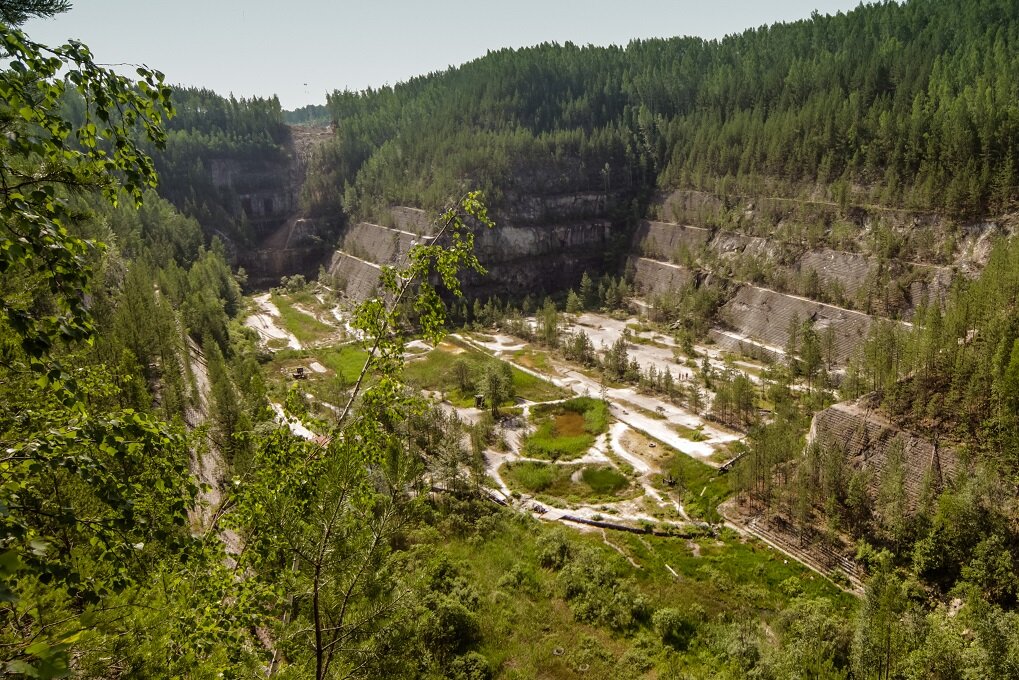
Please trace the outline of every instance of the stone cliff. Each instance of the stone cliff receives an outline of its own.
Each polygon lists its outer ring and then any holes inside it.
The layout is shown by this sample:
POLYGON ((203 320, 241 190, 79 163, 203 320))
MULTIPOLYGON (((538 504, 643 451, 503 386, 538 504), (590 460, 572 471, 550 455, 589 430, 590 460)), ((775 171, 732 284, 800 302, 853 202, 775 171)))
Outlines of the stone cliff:
MULTIPOLYGON (((604 194, 577 193, 551 196, 530 196, 509 210, 494 214, 495 228, 474 228, 475 253, 487 272, 483 277, 469 272, 464 277, 464 289, 468 298, 498 296, 514 298, 529 294, 555 293, 577 285, 585 271, 594 274, 619 268, 614 254, 624 242, 612 237, 619 232, 611 220, 604 216, 606 198, 604 194)), ((355 299, 361 299, 375 290, 379 265, 399 265, 414 244, 431 240, 432 221, 424 211, 399 205, 377 223, 361 222, 346 227, 329 267, 329 274, 339 288, 355 299)))
POLYGON ((298 273, 311 277, 327 261, 340 219, 312 218, 302 214, 298 200, 306 175, 308 161, 316 146, 331 134, 328 129, 292 126, 290 142, 286 146, 285 158, 277 163, 226 160, 217 162, 212 166, 213 181, 220 187, 228 188, 238 199, 233 216, 247 226, 253 245, 234 249, 236 263, 248 273, 248 287, 261 288, 277 284, 281 277, 298 273))

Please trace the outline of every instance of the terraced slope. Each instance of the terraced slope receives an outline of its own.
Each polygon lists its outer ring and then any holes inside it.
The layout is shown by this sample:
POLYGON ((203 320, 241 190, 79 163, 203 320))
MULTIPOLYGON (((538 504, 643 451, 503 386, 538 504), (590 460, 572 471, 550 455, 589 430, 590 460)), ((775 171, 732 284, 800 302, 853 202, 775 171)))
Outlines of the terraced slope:
POLYGON ((910 507, 915 507, 921 495, 925 478, 929 473, 933 483, 946 483, 955 477, 959 468, 957 452, 952 448, 936 445, 921 435, 900 429, 881 415, 869 410, 858 402, 842 402, 816 414, 812 423, 810 436, 823 444, 841 448, 847 461, 853 468, 871 470, 871 492, 876 495, 883 471, 887 466, 890 446, 902 446, 906 491, 910 507))

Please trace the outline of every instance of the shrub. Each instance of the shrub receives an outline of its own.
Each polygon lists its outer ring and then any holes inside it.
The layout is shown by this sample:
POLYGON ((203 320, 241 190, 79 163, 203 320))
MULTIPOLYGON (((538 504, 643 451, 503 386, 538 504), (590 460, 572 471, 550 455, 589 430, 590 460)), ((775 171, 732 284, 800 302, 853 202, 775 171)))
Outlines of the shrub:
POLYGON ((604 625, 619 631, 631 629, 647 615, 647 604, 628 581, 621 580, 596 552, 589 550, 579 553, 563 567, 558 576, 557 583, 563 596, 569 603, 574 616, 579 621, 604 625))
POLYGON ((695 627, 680 610, 673 608, 664 608, 656 611, 652 617, 652 626, 663 642, 677 648, 682 649, 686 647, 694 631, 695 627))
POLYGON ((492 676, 492 672, 487 658, 483 655, 475 651, 471 651, 464 655, 455 658, 450 665, 448 677, 454 680, 489 680, 492 676))
POLYGON ((574 550, 564 531, 560 530, 554 530, 544 534, 537 540, 538 554, 538 562, 543 567, 558 570, 562 569, 572 557, 574 550))

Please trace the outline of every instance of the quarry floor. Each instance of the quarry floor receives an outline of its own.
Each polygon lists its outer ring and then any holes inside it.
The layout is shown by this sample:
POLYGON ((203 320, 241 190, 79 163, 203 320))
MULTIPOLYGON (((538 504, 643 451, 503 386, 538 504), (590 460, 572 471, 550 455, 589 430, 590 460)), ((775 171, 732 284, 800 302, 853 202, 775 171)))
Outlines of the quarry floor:
MULTIPOLYGON (((522 461, 554 465, 560 463, 528 458, 523 452, 529 410, 539 402, 520 402, 524 415, 524 427, 497 424, 497 439, 506 444, 502 451, 490 446, 484 453, 492 498, 546 521, 559 521, 585 531, 597 531, 613 525, 662 529, 710 526, 689 515, 678 494, 665 483, 669 459, 665 451, 670 448, 716 469, 731 457, 728 446, 743 437, 663 398, 624 385, 604 384, 598 375, 537 348, 522 339, 503 334, 459 332, 453 335, 459 342, 508 363, 577 396, 601 397, 608 402, 611 422, 607 433, 601 434, 583 457, 561 463, 572 466, 610 466, 629 478, 629 493, 620 500, 588 502, 527 493, 508 484, 502 472, 507 464, 522 461), (520 354, 543 353, 542 370, 521 358, 520 354)), ((677 381, 697 381, 705 359, 715 371, 743 370, 749 379, 759 384, 763 365, 730 356, 710 345, 695 345, 696 358, 688 358, 670 336, 642 326, 636 317, 617 318, 603 314, 587 313, 567 318, 563 332, 585 331, 599 355, 625 335, 629 357, 645 370, 652 365, 659 372, 669 370, 677 381)), ((256 330, 263 344, 309 350, 286 324, 267 293, 256 297, 244 324, 256 330)), ((311 426, 287 413, 280 402, 271 403, 279 422, 289 428, 295 435, 312 440, 320 438, 311 426)), ((328 314, 317 314, 296 304, 295 308, 321 322, 334 325, 340 336, 349 337, 346 318, 335 308, 328 314)), ((475 408, 456 406, 447 401, 440 404, 445 409, 455 411, 464 422, 475 422, 483 412, 475 408)), ((758 535, 753 527, 736 518, 722 522, 742 535, 758 535)), ((417 340, 410 343, 409 362, 429 351, 441 351, 417 340)), ((822 574, 813 564, 763 536, 757 536, 773 547, 822 574)), ((323 373, 322 363, 310 360, 309 367, 313 373, 323 373)), ((312 344, 317 348, 329 347, 330 338, 312 344)), ((322 404, 330 410, 336 410, 333 404, 322 404)))

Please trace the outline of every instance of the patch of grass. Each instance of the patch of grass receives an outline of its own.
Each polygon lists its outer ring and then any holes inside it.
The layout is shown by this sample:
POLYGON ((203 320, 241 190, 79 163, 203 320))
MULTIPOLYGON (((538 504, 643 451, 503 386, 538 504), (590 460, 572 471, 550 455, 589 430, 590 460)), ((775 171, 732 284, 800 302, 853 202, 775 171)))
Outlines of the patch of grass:
POLYGON ((539 493, 545 491, 559 478, 561 471, 556 466, 525 461, 505 467, 503 473, 512 483, 513 487, 520 487, 531 493, 539 493))
POLYGON ((543 352, 529 348, 525 348, 514 352, 513 357, 516 362, 530 369, 546 374, 555 376, 560 375, 551 364, 548 355, 543 352))
MULTIPOLYGON (((464 394, 459 385, 453 369, 454 362, 461 359, 467 364, 471 374, 480 377, 488 365, 506 363, 483 352, 451 340, 443 342, 437 347, 420 358, 407 363, 403 374, 408 383, 418 388, 446 393, 452 403, 464 407, 473 405, 475 389, 464 394)), ((532 401, 548 401, 568 396, 565 391, 540 378, 511 367, 513 385, 516 396, 532 401)), ((506 405, 513 403, 507 400, 506 405)))
POLYGON ((335 328, 323 323, 311 315, 296 308, 289 297, 273 294, 271 299, 280 312, 282 324, 288 330, 303 344, 311 343, 322 339, 336 332, 335 328))
POLYGON ((670 428, 677 432, 683 438, 693 442, 702 442, 708 439, 701 428, 691 428, 678 423, 670 424, 670 428))
POLYGON ((590 466, 583 469, 582 478, 597 494, 613 494, 625 487, 629 484, 628 479, 621 473, 610 467, 598 467, 590 466))
POLYGON ((593 444, 596 436, 606 431, 608 424, 608 408, 604 402, 590 397, 579 397, 556 404, 535 406, 532 410, 532 416, 538 424, 536 431, 524 441, 524 451, 532 457, 554 460, 569 460, 582 456, 593 444))
POLYGON ((349 385, 356 381, 363 367, 368 354, 358 343, 349 345, 337 346, 316 350, 312 353, 314 357, 327 368, 334 372, 341 380, 343 384, 349 385))
POLYGON ((712 467, 664 444, 659 444, 671 457, 665 463, 663 467, 675 482, 673 490, 681 495, 685 508, 690 515, 714 522, 718 518, 717 506, 730 495, 729 477, 720 474, 712 467))
POLYGON ((565 465, 527 461, 518 461, 505 464, 500 471, 501 476, 511 488, 538 495, 549 504, 556 505, 551 499, 573 502, 612 502, 631 497, 641 490, 630 483, 627 477, 608 465, 565 465), (579 481, 573 480, 579 470, 579 481))

